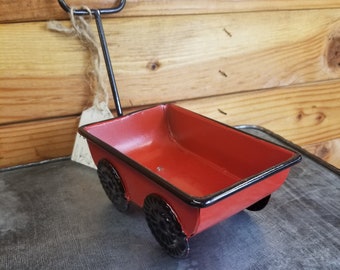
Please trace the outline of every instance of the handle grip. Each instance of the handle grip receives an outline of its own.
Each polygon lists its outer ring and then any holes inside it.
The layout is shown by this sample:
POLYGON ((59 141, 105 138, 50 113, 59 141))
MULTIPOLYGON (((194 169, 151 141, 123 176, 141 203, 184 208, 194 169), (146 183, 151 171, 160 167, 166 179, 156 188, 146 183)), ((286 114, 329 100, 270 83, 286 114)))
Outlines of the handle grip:
MULTIPOLYGON (((95 12, 99 12, 101 14, 110 14, 120 12, 124 7, 126 3, 126 0, 120 0, 120 3, 116 6, 110 8, 98 9, 91 9, 91 13, 94 15, 95 12)), ((71 9, 69 5, 64 1, 66 0, 58 0, 59 4, 65 11, 69 13, 71 9)), ((84 9, 75 9, 77 10, 73 10, 74 15, 80 16, 83 15, 88 15, 88 10, 84 9)))

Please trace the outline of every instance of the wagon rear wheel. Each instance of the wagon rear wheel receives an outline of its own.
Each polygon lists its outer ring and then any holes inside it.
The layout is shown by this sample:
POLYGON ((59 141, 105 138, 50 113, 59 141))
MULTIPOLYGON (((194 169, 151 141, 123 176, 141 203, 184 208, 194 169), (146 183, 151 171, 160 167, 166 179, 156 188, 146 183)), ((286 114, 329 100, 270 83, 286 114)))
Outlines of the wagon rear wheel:
POLYGON ((245 209, 252 211, 259 211, 263 209, 268 203, 270 199, 271 195, 269 195, 267 196, 253 204, 247 208, 245 209))
POLYGON ((166 251, 170 256, 177 258, 184 258, 188 256, 189 250, 189 246, 187 237, 182 230, 181 226, 177 219, 175 214, 171 208, 163 199, 156 195, 149 195, 144 202, 144 207, 143 207, 147 222, 150 229, 155 238, 159 243, 166 251))
POLYGON ((97 172, 101 183, 106 194, 116 208, 121 212, 127 211, 129 204, 128 200, 126 199, 124 186, 123 186, 121 178, 118 173, 112 165, 111 163, 106 160, 101 160, 98 164, 97 168, 97 172))

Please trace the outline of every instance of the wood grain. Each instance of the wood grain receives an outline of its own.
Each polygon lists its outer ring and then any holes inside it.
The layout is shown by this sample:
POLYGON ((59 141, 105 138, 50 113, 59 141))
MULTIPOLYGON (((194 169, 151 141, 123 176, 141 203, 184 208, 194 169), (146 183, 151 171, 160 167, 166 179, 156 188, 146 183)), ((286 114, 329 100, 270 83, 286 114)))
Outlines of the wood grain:
MULTIPOLYGON (((297 10, 323 9, 340 8, 340 0, 272 0, 242 0, 238 1, 230 0, 167 0, 163 1, 155 0, 127 0, 127 4, 123 12, 113 16, 146 16, 163 15, 198 14, 239 12, 260 11, 297 10)), ((64 11, 60 8, 56 0, 28 0, 24 1, 18 0, 6 1, 8 0, 0 0, 0 22, 39 21, 53 19, 65 19, 67 16, 64 11)), ((80 6, 83 4, 96 8, 105 8, 113 6, 116 1, 104 0, 95 0, 89 1, 71 0, 66 2, 73 6, 80 6)))
POLYGON ((34 121, 26 123, 11 125, 0 126, 0 168, 1 168, 41 161, 70 155, 73 147, 78 120, 75 116, 70 118, 64 118, 42 121, 34 121))
POLYGON ((314 143, 316 144, 305 145, 304 148, 308 151, 326 161, 334 166, 338 168, 340 168, 340 138, 324 142, 314 143))
MULTIPOLYGON (((326 43, 331 32, 338 29, 337 24, 339 10, 276 12, 261 12, 241 14, 217 14, 205 15, 109 19, 104 21, 113 64, 123 106, 131 107, 238 92, 272 88, 321 81, 339 79, 339 70, 332 70, 325 67, 324 55, 326 43)), ((0 25, 0 123, 20 122, 35 119, 79 114, 88 103, 89 91, 84 76, 88 56, 77 40, 47 30, 44 23, 24 23, 0 25)))
MULTIPOLYGON (((250 124, 263 126, 302 146, 307 145, 309 150, 323 158, 327 161, 331 161, 334 165, 340 167, 337 156, 337 145, 333 141, 338 141, 339 137, 340 123, 339 119, 340 111, 340 98, 339 85, 335 86, 332 82, 326 82, 322 84, 312 84, 303 86, 257 91, 246 93, 227 94, 225 95, 178 102, 177 104, 211 118, 230 125, 250 124), (327 144, 327 155, 322 151, 317 151, 317 145, 327 144)), ((0 126, 0 167, 5 167, 67 155, 71 153, 78 121, 78 117, 71 117, 40 121, 34 121, 26 123, 0 126)))
MULTIPOLYGON (((209 1, 197 0, 130 0, 122 13, 104 19, 104 25, 117 81, 125 112, 164 102, 172 102, 227 124, 254 124, 263 126, 302 146, 340 168, 339 154, 340 128, 340 69, 339 65, 340 29, 340 1, 305 0, 301 1, 213 0, 209 1)), ((90 103, 90 91, 84 75, 89 56, 77 40, 47 30, 45 21, 49 19, 68 19, 55 0, 8 1, 0 0, 0 76, 0 168, 70 155, 73 145, 80 112, 90 103)), ((92 0, 93 6, 110 6, 112 1, 92 0)), ((83 1, 73 0, 71 4, 78 5, 83 1)))
POLYGON ((178 102, 178 104, 188 109, 224 123, 232 125, 246 124, 259 125, 267 128, 300 145, 308 145, 313 143, 331 140, 339 138, 340 132, 340 96, 339 85, 335 86, 331 81, 324 83, 317 83, 301 86, 285 87, 277 89, 265 90, 214 97, 209 97, 197 100, 178 102))

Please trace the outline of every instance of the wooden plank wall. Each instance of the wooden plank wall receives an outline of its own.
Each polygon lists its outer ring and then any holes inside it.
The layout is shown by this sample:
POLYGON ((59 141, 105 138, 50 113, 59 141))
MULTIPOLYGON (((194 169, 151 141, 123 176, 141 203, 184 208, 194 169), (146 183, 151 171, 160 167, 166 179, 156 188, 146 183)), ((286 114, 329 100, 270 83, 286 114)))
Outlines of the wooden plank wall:
MULTIPOLYGON (((300 145, 336 166, 340 168, 340 0, 279 0, 269 1, 247 0, 234 1, 230 0, 129 0, 122 13, 104 18, 104 25, 124 111, 131 111, 142 107, 165 102, 175 102, 182 106, 227 124, 251 124, 264 126, 300 145)), ((80 113, 89 102, 89 90, 84 74, 88 56, 77 40, 48 30, 45 23, 51 19, 69 20, 67 16, 59 7, 56 0, 44 0, 10 1, 0 0, 0 168, 39 161, 71 154, 80 113)), ((109 7, 113 1, 89 1, 95 6, 109 7)), ((78 5, 81 1, 69 1, 70 5, 78 5)))

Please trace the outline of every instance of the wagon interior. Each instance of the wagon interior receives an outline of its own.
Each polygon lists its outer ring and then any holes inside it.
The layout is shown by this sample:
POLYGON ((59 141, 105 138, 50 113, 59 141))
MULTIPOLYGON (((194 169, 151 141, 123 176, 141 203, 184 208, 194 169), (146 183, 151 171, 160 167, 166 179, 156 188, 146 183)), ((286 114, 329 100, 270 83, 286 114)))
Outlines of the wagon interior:
POLYGON ((293 152, 235 129, 174 105, 161 105, 114 119, 87 126, 85 130, 106 145, 118 151, 128 158, 136 162, 190 196, 199 197, 208 196, 234 185, 243 180, 263 172, 281 164, 292 158, 293 152))

